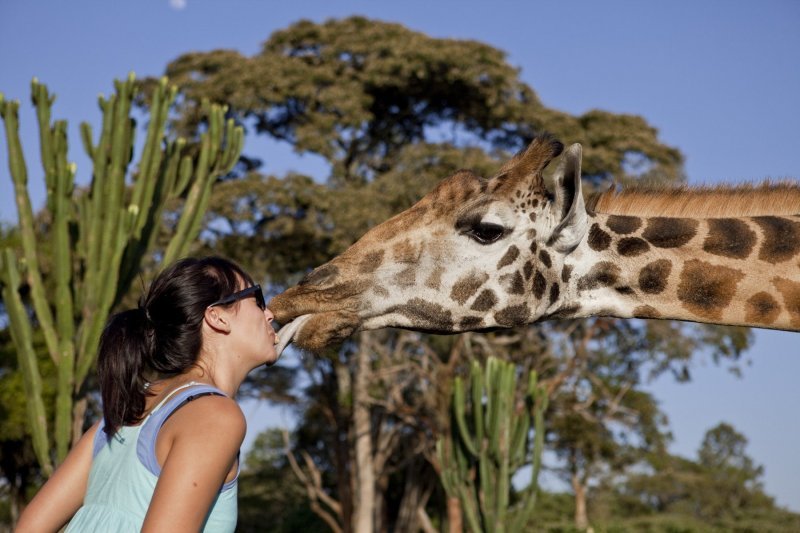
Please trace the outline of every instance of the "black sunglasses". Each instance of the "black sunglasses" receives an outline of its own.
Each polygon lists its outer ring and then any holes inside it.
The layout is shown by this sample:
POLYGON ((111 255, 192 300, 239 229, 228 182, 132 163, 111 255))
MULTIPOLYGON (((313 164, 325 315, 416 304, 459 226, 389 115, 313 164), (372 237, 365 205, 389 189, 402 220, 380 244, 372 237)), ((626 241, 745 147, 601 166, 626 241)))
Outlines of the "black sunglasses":
POLYGON ((261 288, 258 283, 247 288, 232 294, 210 304, 209 307, 221 305, 229 305, 239 300, 244 299, 252 295, 255 297, 257 306, 263 311, 266 307, 265 299, 261 288))

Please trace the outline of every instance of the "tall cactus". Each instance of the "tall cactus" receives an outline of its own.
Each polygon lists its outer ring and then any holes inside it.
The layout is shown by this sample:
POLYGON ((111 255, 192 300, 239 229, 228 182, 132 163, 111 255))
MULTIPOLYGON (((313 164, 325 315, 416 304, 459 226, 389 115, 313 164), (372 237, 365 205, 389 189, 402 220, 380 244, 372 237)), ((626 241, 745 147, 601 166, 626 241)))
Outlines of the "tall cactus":
POLYGON ((441 468, 441 479, 447 495, 459 499, 466 524, 472 532, 492 532, 521 531, 531 518, 538 490, 537 482, 544 442, 544 413, 547 407, 546 389, 538 383, 537 374, 532 370, 528 376, 522 400, 518 403, 516 366, 489 356, 485 370, 474 360, 470 372, 470 394, 468 400, 463 379, 456 377, 453 385, 451 434, 437 441, 437 454, 441 468), (532 481, 515 506, 510 506, 511 479, 517 470, 530 462, 532 466, 532 481), (532 453, 529 434, 533 422, 534 442, 532 453))
POLYGON ((4 249, 0 255, 0 277, 13 340, 25 381, 33 440, 38 461, 46 474, 65 457, 82 419, 83 384, 94 362, 102 328, 110 312, 126 292, 139 269, 142 258, 151 250, 161 223, 165 202, 175 198, 185 198, 176 230, 162 256, 165 263, 184 255, 198 234, 213 182, 221 175, 229 172, 239 157, 243 143, 243 130, 230 119, 225 120, 226 107, 203 102, 208 128, 200 137, 200 150, 196 159, 185 154, 186 140, 165 138, 165 124, 177 91, 164 77, 156 86, 150 107, 150 119, 142 152, 134 171, 128 170, 134 153, 135 123, 130 114, 137 87, 133 73, 124 81, 115 81, 116 92, 108 98, 98 97, 103 116, 101 132, 95 143, 90 125, 81 124, 82 143, 93 164, 92 179, 87 191, 74 189, 75 164, 67 162, 66 121, 51 122, 51 110, 55 97, 34 78, 31 88, 39 125, 40 153, 47 193, 46 208, 49 212, 51 243, 46 247, 37 237, 28 189, 28 171, 19 137, 18 101, 6 101, 0 93, 0 114, 5 124, 9 165, 19 217, 20 250, 4 249), (57 368, 53 434, 51 439, 40 389, 41 377, 31 340, 33 327, 42 328, 48 353, 57 368), (35 315, 35 327, 18 290, 24 282, 30 289, 30 304, 35 315), (48 450, 51 441, 55 443, 55 455, 48 450))

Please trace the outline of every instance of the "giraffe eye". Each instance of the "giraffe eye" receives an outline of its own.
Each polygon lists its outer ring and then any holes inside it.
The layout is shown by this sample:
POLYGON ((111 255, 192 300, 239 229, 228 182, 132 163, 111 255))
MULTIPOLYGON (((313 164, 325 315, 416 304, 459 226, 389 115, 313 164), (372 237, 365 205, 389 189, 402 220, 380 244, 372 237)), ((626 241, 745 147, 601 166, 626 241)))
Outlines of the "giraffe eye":
POLYGON ((477 223, 464 233, 480 244, 491 244, 497 241, 506 234, 506 228, 500 225, 491 223, 477 223))

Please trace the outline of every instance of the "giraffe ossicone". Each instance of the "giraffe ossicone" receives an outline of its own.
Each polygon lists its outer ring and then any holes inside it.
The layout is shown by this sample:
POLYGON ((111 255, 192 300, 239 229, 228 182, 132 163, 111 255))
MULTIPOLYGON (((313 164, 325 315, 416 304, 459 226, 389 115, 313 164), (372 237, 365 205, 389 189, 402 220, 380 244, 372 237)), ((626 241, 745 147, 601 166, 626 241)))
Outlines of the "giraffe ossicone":
POLYGON ((609 192, 585 200, 581 188, 581 145, 567 147, 548 135, 540 135, 488 180, 464 169, 447 178, 412 207, 373 228, 339 256, 308 274, 298 285, 275 297, 269 304, 279 323, 287 324, 302 317, 282 340, 313 350, 341 341, 358 330, 394 327, 440 333, 451 333, 518 326, 552 318, 572 318, 603 315, 625 318, 659 318, 762 327, 800 331, 800 183, 726 188, 609 192), (552 193, 547 190, 541 172, 560 154, 552 193))

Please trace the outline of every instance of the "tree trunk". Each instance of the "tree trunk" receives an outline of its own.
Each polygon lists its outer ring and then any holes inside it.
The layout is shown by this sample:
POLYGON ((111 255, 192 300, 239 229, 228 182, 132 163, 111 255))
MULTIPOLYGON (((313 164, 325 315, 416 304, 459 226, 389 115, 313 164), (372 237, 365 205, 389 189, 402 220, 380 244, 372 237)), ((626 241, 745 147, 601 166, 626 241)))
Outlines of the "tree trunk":
POLYGON ((341 520, 342 528, 345 533, 351 533, 353 524, 354 484, 351 470, 350 425, 351 417, 348 409, 343 409, 343 398, 350 398, 352 393, 348 370, 338 363, 334 363, 335 371, 334 375, 336 380, 335 395, 328 400, 332 406, 335 428, 336 437, 333 444, 338 495, 341 506, 341 520))
MULTIPOLYGON (((378 532, 389 531, 390 529, 389 509, 387 504, 386 495, 388 491, 389 480, 387 476, 381 476, 374 468, 373 470, 377 479, 375 485, 376 489, 374 493, 375 500, 372 514, 373 520, 373 530, 378 532)), ((398 529, 395 524, 395 530, 400 531, 407 531, 403 529, 398 529)))
POLYGON ((584 532, 588 527, 588 521, 586 501, 585 487, 581 481, 577 473, 573 473, 571 481, 575 496, 575 513, 574 517, 575 521, 575 527, 584 532))
POLYGON ((353 382, 353 421, 355 442, 356 474, 356 490, 353 521, 354 531, 358 533, 373 533, 373 513, 375 501, 375 476, 374 469, 370 417, 369 394, 368 390, 370 369, 368 345, 369 332, 362 332, 359 347, 356 354, 357 362, 355 376, 353 382))

